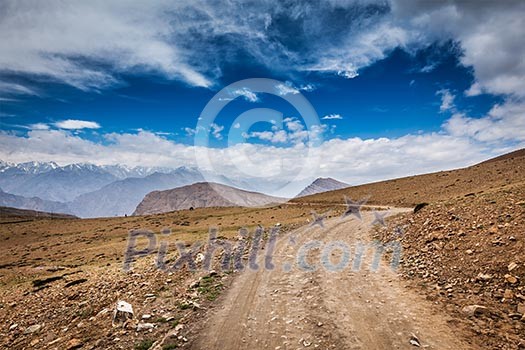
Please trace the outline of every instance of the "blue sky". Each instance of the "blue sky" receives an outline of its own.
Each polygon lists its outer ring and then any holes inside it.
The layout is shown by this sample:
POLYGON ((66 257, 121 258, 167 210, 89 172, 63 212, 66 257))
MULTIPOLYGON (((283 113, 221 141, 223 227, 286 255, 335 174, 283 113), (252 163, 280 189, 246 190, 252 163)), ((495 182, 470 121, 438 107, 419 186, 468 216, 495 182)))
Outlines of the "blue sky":
POLYGON ((4 1, 0 4, 0 158, 7 161, 52 160, 63 164, 78 161, 109 164, 176 166, 200 163, 194 141, 202 109, 221 89, 242 79, 268 78, 280 81, 293 94, 300 93, 313 105, 319 117, 318 128, 310 131, 294 108, 277 94, 251 93, 250 87, 230 92, 232 100, 212 123, 201 130, 209 135, 211 152, 221 165, 211 170, 242 177, 267 171, 281 180, 292 178, 293 171, 274 171, 271 165, 279 154, 281 161, 296 164, 304 155, 295 152, 317 137, 320 141, 312 151, 322 159, 306 174, 332 176, 346 181, 359 182, 468 165, 491 156, 523 146, 525 138, 525 64, 525 46, 519 34, 524 32, 525 5, 521 2, 484 2, 480 5, 468 2, 344 1, 305 2, 288 1, 230 2, 197 1, 187 6, 178 1, 130 2, 30 2, 4 1), (241 145, 229 144, 228 135, 240 113, 257 107, 278 110, 288 120, 283 126, 254 122, 241 145), (255 154, 262 168, 245 171, 227 166, 241 148, 245 154, 255 154), (344 160, 337 151, 349 154, 344 160))

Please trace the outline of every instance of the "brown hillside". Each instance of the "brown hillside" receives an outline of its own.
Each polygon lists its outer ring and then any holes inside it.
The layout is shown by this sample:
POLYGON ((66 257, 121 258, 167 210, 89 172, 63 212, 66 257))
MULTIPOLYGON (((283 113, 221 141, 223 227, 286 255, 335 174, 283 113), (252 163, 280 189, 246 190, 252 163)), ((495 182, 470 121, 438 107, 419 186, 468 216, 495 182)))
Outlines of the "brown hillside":
POLYGON ((479 193, 511 184, 525 182, 525 151, 521 150, 502 156, 495 160, 486 162, 466 168, 408 177, 357 186, 294 199, 293 202, 302 203, 337 204, 342 202, 344 194, 355 200, 369 197, 368 203, 401 206, 412 206, 422 202, 433 202, 467 195, 473 193, 479 193))
POLYGON ((164 191, 154 191, 146 195, 135 211, 133 215, 145 215, 163 213, 178 210, 194 208, 217 207, 231 207, 235 206, 248 207, 255 207, 264 206, 273 203, 277 203, 283 201, 279 198, 273 197, 259 193, 246 191, 220 184, 203 182, 164 191))

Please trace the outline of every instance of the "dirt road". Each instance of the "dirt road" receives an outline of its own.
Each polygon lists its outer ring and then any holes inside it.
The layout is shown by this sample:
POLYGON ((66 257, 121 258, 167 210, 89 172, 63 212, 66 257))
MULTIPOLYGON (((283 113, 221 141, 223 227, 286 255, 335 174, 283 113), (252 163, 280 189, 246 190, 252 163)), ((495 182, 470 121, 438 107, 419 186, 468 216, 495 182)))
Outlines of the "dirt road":
MULTIPOLYGON (((263 269, 256 271, 247 270, 239 275, 229 290, 222 298, 219 306, 209 314, 192 347, 198 349, 297 349, 309 348, 330 349, 415 349, 418 344, 425 349, 475 349, 463 341, 447 323, 447 318, 433 305, 414 292, 406 289, 388 263, 383 260, 377 272, 370 271, 373 253, 369 250, 359 269, 355 269, 356 251, 361 243, 368 243, 374 215, 370 212, 362 212, 362 221, 352 216, 345 218, 333 218, 324 222, 324 228, 318 225, 299 229, 280 238, 274 257, 275 269, 270 271, 263 269), (322 264, 322 257, 327 257, 326 244, 336 241, 350 246, 350 259, 347 267, 337 272, 328 271, 322 264), (314 272, 298 267, 297 258, 304 249, 304 244, 313 240, 321 241, 321 246, 309 250, 305 261, 309 267, 318 267, 314 272), (292 264, 291 271, 283 271, 292 264)), ((333 249, 330 254, 330 266, 338 265, 344 258, 342 249, 333 249)), ((391 212, 403 211, 399 209, 391 212)))

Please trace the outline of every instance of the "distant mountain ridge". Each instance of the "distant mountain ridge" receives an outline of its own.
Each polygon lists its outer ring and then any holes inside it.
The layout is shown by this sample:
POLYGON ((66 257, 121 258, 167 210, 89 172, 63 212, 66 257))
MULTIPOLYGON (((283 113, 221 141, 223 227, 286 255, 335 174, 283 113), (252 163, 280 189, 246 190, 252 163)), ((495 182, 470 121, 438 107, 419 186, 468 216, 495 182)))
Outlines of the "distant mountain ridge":
POLYGON ((296 198, 310 195, 329 191, 341 189, 345 188, 350 186, 350 185, 339 181, 332 178, 318 178, 299 193, 296 198))
POLYGON ((1 188, 0 190, 0 206, 8 207, 45 212, 54 213, 58 213, 71 214, 69 207, 64 203, 53 201, 44 200, 40 198, 36 197, 30 197, 30 198, 12 194, 4 192, 1 188))
POLYGON ((210 207, 226 207, 235 206, 254 207, 270 205, 270 204, 282 202, 283 198, 273 197, 260 193, 247 191, 216 183, 202 182, 186 186, 163 191, 154 191, 146 195, 133 214, 134 215, 145 215, 161 213, 184 209, 210 207))
POLYGON ((76 198, 68 204, 72 212, 82 217, 118 216, 131 215, 137 206, 143 199, 145 195, 154 190, 164 190, 199 182, 205 180, 200 172, 195 169, 185 167, 181 167, 167 174, 159 173, 154 173, 142 178, 137 178, 133 177, 113 182, 95 191, 81 195, 76 198))

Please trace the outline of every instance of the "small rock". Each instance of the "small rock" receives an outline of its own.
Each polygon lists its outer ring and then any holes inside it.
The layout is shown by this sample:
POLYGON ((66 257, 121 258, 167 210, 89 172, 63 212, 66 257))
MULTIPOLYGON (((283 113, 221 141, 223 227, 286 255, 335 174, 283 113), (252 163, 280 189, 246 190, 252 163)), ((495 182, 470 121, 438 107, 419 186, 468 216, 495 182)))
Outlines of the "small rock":
POLYGON ((155 326, 154 324, 150 323, 139 323, 137 326, 137 331, 149 330, 154 328, 155 326))
POLYGON ((25 329, 24 334, 29 334, 37 332, 41 329, 42 326, 38 324, 30 326, 29 327, 25 329))
POLYGON ((517 306, 517 312, 523 314, 525 314, 525 303, 519 303, 517 306))
POLYGON ((67 350, 72 350, 81 348, 83 345, 83 344, 79 339, 73 338, 75 339, 71 339, 67 344, 67 350))
POLYGON ((413 334, 412 334, 410 339, 409 342, 410 344, 414 346, 419 347, 421 346, 420 342, 417 336, 413 334))
POLYGON ((513 262, 509 264, 508 267, 508 271, 510 272, 517 268, 519 266, 514 262, 513 262))
POLYGON ((14 323, 16 324, 12 324, 9 328, 9 331, 11 331, 17 328, 18 326, 18 324, 14 323))
POLYGON ((514 320, 518 320, 522 318, 523 315, 520 313, 512 313, 508 315, 509 317, 510 318, 514 320))
POLYGON ((493 276, 489 274, 479 273, 476 278, 477 280, 481 280, 486 281, 491 280, 493 276))
POLYGON ((149 319, 153 316, 149 314, 144 314, 143 316, 142 314, 142 319, 145 320, 149 319))
POLYGON ((468 316, 479 316, 488 312, 488 310, 486 307, 478 305, 468 305, 470 306, 465 306, 462 310, 462 312, 466 314, 468 316))
POLYGON ((511 284, 516 284, 518 281, 517 277, 514 276, 509 274, 507 274, 504 276, 506 281, 511 284))
POLYGON ((474 253, 473 250, 469 249, 467 251, 466 249, 466 254, 470 255, 474 253))
POLYGON ((514 296, 514 294, 512 290, 508 289, 506 289, 504 293, 504 298, 507 299, 512 299, 514 296))
POLYGON ((118 300, 114 313, 113 318, 112 325, 115 326, 120 322, 125 323, 128 319, 132 319, 134 314, 133 311, 132 305, 124 301, 120 300, 119 302, 118 300))

